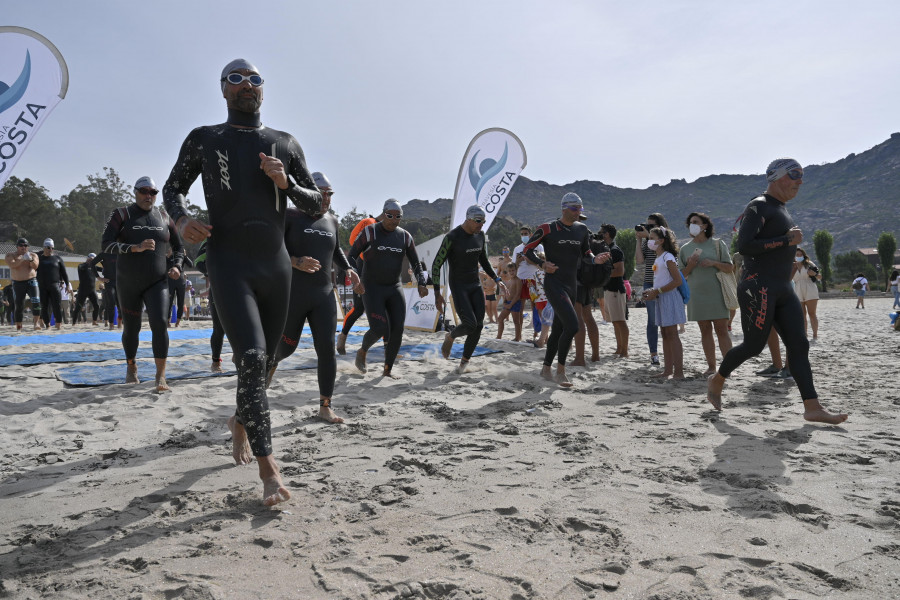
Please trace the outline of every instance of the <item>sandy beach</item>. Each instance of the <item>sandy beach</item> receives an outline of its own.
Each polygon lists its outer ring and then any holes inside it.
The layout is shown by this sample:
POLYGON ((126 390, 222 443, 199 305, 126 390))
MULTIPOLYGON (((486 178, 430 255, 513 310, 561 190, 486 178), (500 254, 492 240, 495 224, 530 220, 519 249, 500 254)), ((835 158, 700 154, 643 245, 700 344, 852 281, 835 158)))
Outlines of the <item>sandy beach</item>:
MULTIPOLYGON (((334 408, 348 423, 332 426, 314 419, 318 395, 314 370, 279 370, 269 391, 275 455, 294 498, 273 508, 263 508, 256 466, 234 466, 226 420, 234 412, 235 376, 171 380, 171 393, 152 392, 152 371, 142 369, 142 384, 72 388, 57 378, 63 363, 0 367, 0 404, 6 443, 0 457, 0 598, 185 599, 426 598, 430 599, 641 598, 660 600, 815 598, 900 598, 900 391, 897 384, 899 334, 889 327, 890 298, 870 297, 861 311, 850 297, 819 302, 820 337, 810 350, 816 384, 826 408, 851 414, 841 427, 805 424, 799 394, 792 381, 764 379, 753 374, 769 364, 767 352, 740 368, 726 386, 721 413, 712 412, 705 398, 704 361, 696 323, 683 336, 687 382, 654 381, 644 336, 645 311, 631 309, 631 358, 615 360, 612 326, 601 326, 601 362, 569 369, 575 388, 566 391, 538 377, 543 350, 495 339, 496 325, 488 326, 479 345, 502 352, 474 358, 467 374, 434 352, 423 360, 400 360, 393 370, 402 380, 381 379, 373 354, 366 376, 353 368, 353 352, 340 358, 334 408)), ((96 344, 3 344, 0 355, 122 348, 115 341, 96 344)), ((442 334, 406 331, 404 343, 440 343, 442 334)), ((299 350, 301 360, 314 358, 313 349, 299 350)), ((204 343, 173 340, 172 346, 204 343)))

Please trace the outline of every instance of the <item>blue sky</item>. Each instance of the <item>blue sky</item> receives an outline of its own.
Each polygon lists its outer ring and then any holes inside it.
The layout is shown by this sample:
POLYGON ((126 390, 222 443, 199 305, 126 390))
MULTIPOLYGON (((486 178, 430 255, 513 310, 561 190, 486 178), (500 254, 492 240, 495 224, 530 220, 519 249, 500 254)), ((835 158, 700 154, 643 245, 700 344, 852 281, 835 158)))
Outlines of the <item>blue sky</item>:
MULTIPOLYGON (((238 55, 254 61, 266 79, 262 123, 292 133, 304 148, 310 169, 326 172, 335 187, 334 207, 341 215, 352 206, 374 212, 388 196, 402 200, 452 197, 461 158, 473 135, 491 126, 510 129, 523 141, 529 158, 523 176, 556 184, 588 179, 633 189, 720 173, 760 173, 772 158, 790 154, 805 164, 830 162, 880 143, 898 129, 900 43, 895 42, 900 2, 713 2, 695 1, 639 2, 462 1, 448 2, 397 1, 265 2, 162 0, 141 3, 88 0, 2 0, 2 24, 31 28, 51 40, 65 56, 71 74, 69 91, 17 165, 13 175, 35 179, 57 198, 106 166, 114 167, 129 184, 145 173, 163 184, 186 134, 197 125, 223 122, 226 111, 217 80, 222 67, 238 55)), ((189 194, 194 203, 204 205, 199 181, 189 194)))

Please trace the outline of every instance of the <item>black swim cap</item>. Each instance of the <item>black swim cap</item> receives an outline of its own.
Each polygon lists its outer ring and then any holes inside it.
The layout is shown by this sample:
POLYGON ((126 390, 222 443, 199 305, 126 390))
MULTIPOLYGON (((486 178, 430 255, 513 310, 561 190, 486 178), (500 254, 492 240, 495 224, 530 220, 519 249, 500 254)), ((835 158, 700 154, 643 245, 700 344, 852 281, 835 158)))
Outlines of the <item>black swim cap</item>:
POLYGON ((223 69, 220 78, 220 85, 223 92, 225 88, 226 78, 230 73, 245 69, 253 72, 259 75, 259 70, 251 63, 247 60, 242 58, 231 60, 223 69))

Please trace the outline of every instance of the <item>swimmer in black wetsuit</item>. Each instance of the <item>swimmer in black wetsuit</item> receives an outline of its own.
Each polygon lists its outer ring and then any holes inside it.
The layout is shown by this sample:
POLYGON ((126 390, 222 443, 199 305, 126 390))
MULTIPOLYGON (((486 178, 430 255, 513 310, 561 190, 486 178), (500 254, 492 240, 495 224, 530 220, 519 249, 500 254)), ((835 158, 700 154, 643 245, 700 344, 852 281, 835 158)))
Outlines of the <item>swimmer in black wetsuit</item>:
POLYGON ((554 316, 541 375, 546 379, 557 382, 561 387, 573 387, 565 372, 566 358, 573 339, 578 330, 578 318, 574 305, 576 296, 577 274, 582 261, 592 261, 600 265, 610 260, 610 255, 605 253, 594 256, 591 251, 588 228, 578 220, 583 208, 582 200, 578 195, 570 192, 564 195, 561 202, 562 217, 552 222, 539 226, 525 247, 525 256, 545 272, 544 287, 547 298, 553 308, 554 316), (535 253, 535 249, 540 243, 544 246, 545 260, 540 259, 535 253), (557 370, 554 376, 551 369, 554 356, 557 356, 557 370))
POLYGON ((263 80, 255 66, 242 58, 227 64, 221 75, 222 92, 228 107, 228 122, 219 125, 198 127, 187 136, 164 190, 164 202, 187 243, 198 243, 209 237, 207 266, 219 316, 234 353, 238 369, 237 412, 228 422, 233 435, 233 456, 237 464, 248 464, 256 456, 263 485, 263 503, 270 506, 289 499, 291 494, 284 486, 272 453, 270 416, 265 386, 266 374, 286 322, 292 268, 284 243, 285 212, 288 199, 306 212, 319 212, 322 198, 311 179, 302 149, 292 135, 262 126, 259 111, 263 97, 263 80), (201 175, 210 225, 188 217, 186 195, 197 177, 201 175))
POLYGON ((62 280, 70 294, 72 289, 63 259, 58 254, 53 254, 54 242, 50 237, 44 241, 43 253, 39 257, 39 265, 37 269, 37 278, 41 297, 44 301, 41 308, 41 315, 45 327, 49 328, 51 313, 56 322, 55 329, 60 330, 63 323, 61 305, 61 294, 59 285, 62 280))
MULTIPOLYGON (((224 341, 224 331, 215 306, 214 296, 211 289, 209 289, 208 296, 208 308, 212 321, 212 332, 210 337, 211 359, 212 357, 211 372, 222 372, 221 361, 221 353, 224 341)), ((208 240, 204 240, 199 247, 197 256, 193 263, 196 267, 209 281, 207 265, 207 252, 208 240)))
MULTIPOLYGON (((339 355, 346 355, 346 340, 353 326, 356 322, 365 312, 363 296, 353 291, 353 306, 345 315, 341 331, 338 336, 337 344, 336 348, 339 355)), ((352 246, 359 234, 367 226, 383 220, 383 215, 379 215, 377 218, 372 216, 362 220, 354 226, 349 237, 349 244, 352 246)), ((361 257, 358 261, 348 257, 348 260, 361 278, 363 271, 365 262, 361 257)))
POLYGON ((797 195, 802 182, 803 169, 795 159, 785 158, 772 161, 766 171, 767 191, 749 202, 742 215, 738 234, 737 249, 744 257, 742 275, 737 287, 744 341, 726 354, 718 370, 708 381, 708 400, 716 410, 721 410, 721 394, 727 377, 746 360, 757 355, 765 348, 773 325, 786 346, 790 371, 800 390, 805 409, 804 419, 836 425, 846 420, 849 415, 828 413, 820 403, 814 385, 808 354, 809 346, 804 327, 802 308, 790 282, 796 247, 803 241, 802 231, 795 225, 784 205, 797 195))
POLYGON ((322 173, 316 172, 311 176, 324 197, 320 213, 311 215, 295 209, 288 209, 285 228, 285 242, 293 268, 289 311, 285 328, 275 355, 275 363, 268 372, 270 380, 279 363, 295 351, 305 323, 309 322, 317 357, 317 375, 320 394, 319 418, 330 423, 340 423, 344 421, 331 409, 337 366, 335 355, 335 334, 337 319, 337 309, 333 292, 332 271, 333 262, 346 270, 357 293, 363 292, 358 275, 351 267, 338 242, 339 224, 335 216, 328 212, 333 191, 330 183, 322 173))
POLYGON ((461 322, 453 331, 446 334, 442 347, 442 356, 449 358, 454 339, 467 335, 458 372, 463 374, 480 339, 485 313, 485 298, 479 274, 479 263, 490 278, 497 282, 504 294, 508 292, 500 277, 496 275, 488 259, 485 247, 485 234, 481 231, 486 215, 484 209, 476 204, 467 209, 465 221, 445 235, 432 266, 432 280, 435 292, 435 305, 438 312, 443 312, 444 300, 441 293, 440 274, 442 265, 447 262, 449 266, 449 284, 452 297, 461 322))
MULTIPOLYGON (((172 309, 173 303, 177 301, 176 310, 176 318, 175 327, 179 327, 181 319, 184 315, 185 305, 186 279, 184 273, 184 269, 181 269, 181 276, 175 279, 170 279, 168 283, 169 289, 169 304, 167 312, 167 326, 172 327, 171 321, 172 309)), ((171 268, 174 264, 174 256, 171 251, 166 255, 167 266, 171 268)), ((193 262, 185 255, 183 259, 183 265, 189 267, 194 266, 193 262)))
POLYGON ((419 296, 424 297, 428 294, 425 275, 420 263, 411 234, 398 226, 402 215, 402 209, 396 200, 390 199, 384 203, 382 221, 365 227, 353 244, 349 255, 355 260, 362 255, 365 261, 362 279, 365 290, 364 299, 365 309, 370 328, 364 336, 361 347, 357 353, 355 363, 359 371, 366 372, 366 355, 369 348, 379 339, 386 335, 384 376, 396 378, 391 371, 400 347, 405 320, 406 305, 400 281, 404 253, 417 278, 419 296))
POLYGON ((92 264, 92 260, 98 256, 94 253, 89 253, 86 261, 78 265, 77 270, 79 278, 79 287, 77 291, 74 312, 73 325, 81 319, 86 320, 86 316, 83 312, 85 308, 85 303, 90 302, 92 309, 92 325, 97 327, 100 311, 96 295, 96 282, 98 274, 96 267, 92 264))
POLYGON ((136 202, 128 207, 120 207, 110 214, 102 240, 102 248, 105 253, 118 255, 116 284, 118 297, 121 304, 123 324, 122 341, 127 363, 125 383, 138 383, 136 357, 142 318, 142 305, 146 306, 149 326, 152 332, 152 343, 156 372, 156 391, 161 392, 170 390, 164 377, 169 343, 167 330, 168 284, 166 279, 180 277, 183 247, 172 220, 164 210, 154 206, 158 190, 152 179, 146 176, 139 178, 135 185, 136 202), (172 246, 175 259, 173 268, 167 269, 166 260, 167 244, 172 246))

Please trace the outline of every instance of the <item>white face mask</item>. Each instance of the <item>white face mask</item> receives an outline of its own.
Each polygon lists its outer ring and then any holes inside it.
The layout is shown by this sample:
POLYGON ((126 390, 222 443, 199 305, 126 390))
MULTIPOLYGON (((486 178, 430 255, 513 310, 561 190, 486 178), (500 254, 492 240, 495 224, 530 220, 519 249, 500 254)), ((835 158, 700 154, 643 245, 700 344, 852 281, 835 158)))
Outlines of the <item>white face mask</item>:
POLYGON ((522 235, 521 238, 522 243, 525 244, 529 242, 530 236, 526 235, 522 235))
POLYGON ((650 239, 652 240, 648 240, 648 247, 652 250, 656 250, 659 248, 660 244, 659 240, 654 240, 650 239))
POLYGON ((689 232, 691 236, 696 236, 700 234, 702 230, 700 225, 698 224, 693 223, 689 225, 689 232))
POLYGON ((795 256, 795 261, 798 262, 802 262, 804 261, 804 257, 802 256, 795 256))

